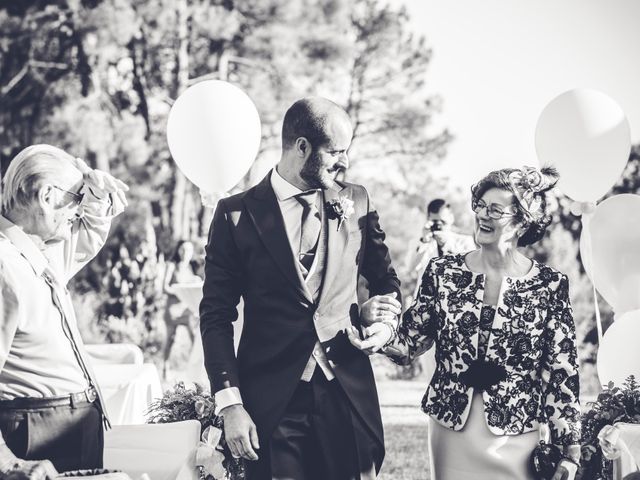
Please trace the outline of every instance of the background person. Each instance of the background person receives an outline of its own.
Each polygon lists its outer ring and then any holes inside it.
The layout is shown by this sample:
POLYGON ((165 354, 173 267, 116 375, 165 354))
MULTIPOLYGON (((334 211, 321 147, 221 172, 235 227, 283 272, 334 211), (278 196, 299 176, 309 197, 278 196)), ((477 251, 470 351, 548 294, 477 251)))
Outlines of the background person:
POLYGON ((194 244, 187 240, 180 240, 177 245, 171 259, 167 264, 164 279, 164 290, 167 294, 167 300, 164 312, 164 319, 166 327, 166 338, 163 353, 163 377, 166 378, 167 364, 175 339, 177 328, 182 325, 187 329, 192 344, 196 343, 196 330, 198 326, 198 318, 194 312, 178 298, 174 289, 175 284, 202 284, 202 278, 195 274, 191 263, 193 258, 194 250, 194 244))

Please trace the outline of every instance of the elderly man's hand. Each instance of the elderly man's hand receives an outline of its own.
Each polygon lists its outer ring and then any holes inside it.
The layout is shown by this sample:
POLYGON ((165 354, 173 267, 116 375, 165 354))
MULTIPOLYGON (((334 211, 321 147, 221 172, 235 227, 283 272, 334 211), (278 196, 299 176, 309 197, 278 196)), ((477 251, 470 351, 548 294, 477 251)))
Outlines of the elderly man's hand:
POLYGON ((29 460, 16 459, 16 462, 12 465, 10 469, 3 468, 3 470, 0 474, 0 478, 8 480, 52 480, 58 477, 58 472, 49 460, 27 461, 29 460))
POLYGON ((361 321, 363 325, 368 326, 385 320, 390 321, 396 321, 396 316, 401 314, 401 304, 396 298, 396 294, 395 292, 391 294, 375 296, 366 301, 362 306, 361 311, 361 321))
POLYGON ((112 214, 115 216, 122 212, 128 205, 125 193, 130 189, 125 183, 117 179, 108 173, 97 169, 91 169, 82 159, 76 159, 77 166, 83 175, 84 184, 89 190, 93 196, 99 199, 105 199, 109 198, 112 204, 112 214))

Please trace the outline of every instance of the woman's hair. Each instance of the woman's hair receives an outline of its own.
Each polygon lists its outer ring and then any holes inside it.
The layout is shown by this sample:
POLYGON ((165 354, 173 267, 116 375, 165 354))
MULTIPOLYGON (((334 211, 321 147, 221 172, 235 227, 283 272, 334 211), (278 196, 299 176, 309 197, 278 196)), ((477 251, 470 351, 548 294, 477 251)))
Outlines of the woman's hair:
POLYGON ((171 262, 176 263, 180 262, 182 260, 181 247, 188 243, 192 243, 188 240, 184 239, 178 241, 174 250, 171 257, 171 262))
POLYGON ((524 224, 527 228, 523 235, 518 239, 517 245, 522 247, 536 243, 543 237, 552 220, 549 214, 545 193, 553 188, 559 179, 559 175, 556 169, 552 167, 544 167, 540 170, 530 167, 523 167, 523 169, 507 168, 491 172, 472 187, 472 202, 477 202, 488 190, 495 188, 510 192, 515 196, 513 204, 516 208, 515 222, 524 224))

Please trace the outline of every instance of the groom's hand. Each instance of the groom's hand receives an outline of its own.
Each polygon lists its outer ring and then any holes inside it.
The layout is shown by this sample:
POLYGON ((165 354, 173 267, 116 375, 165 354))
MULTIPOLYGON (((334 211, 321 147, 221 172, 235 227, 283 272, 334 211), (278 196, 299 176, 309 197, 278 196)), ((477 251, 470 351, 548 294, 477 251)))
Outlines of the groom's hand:
POLYGON ((397 294, 394 292, 391 294, 374 296, 368 300, 362 305, 361 312, 361 323, 368 326, 385 320, 395 321, 396 317, 401 313, 401 304, 396 298, 397 294))
POLYGON ((221 412, 224 423, 224 427, 225 439, 232 453, 233 457, 237 458, 241 457, 253 461, 258 460, 258 456, 255 451, 259 449, 259 442, 256 427, 241 403, 224 408, 221 412))

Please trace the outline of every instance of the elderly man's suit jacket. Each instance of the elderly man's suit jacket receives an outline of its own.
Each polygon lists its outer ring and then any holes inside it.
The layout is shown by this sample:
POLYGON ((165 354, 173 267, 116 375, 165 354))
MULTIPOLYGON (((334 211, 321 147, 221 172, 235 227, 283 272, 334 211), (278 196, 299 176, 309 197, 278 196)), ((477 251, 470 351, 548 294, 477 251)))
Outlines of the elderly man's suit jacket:
MULTIPOLYGON (((531 271, 523 277, 506 277, 502 286, 487 346, 485 358, 506 368, 507 378, 483 392, 486 420, 490 430, 499 435, 511 435, 536 430, 542 421, 549 424, 553 443, 560 445, 578 444, 580 439, 579 408, 579 385, 575 330, 570 302, 567 276, 551 268, 534 261, 531 271)), ((469 414, 473 390, 460 381, 459 376, 477 358, 480 318, 484 294, 484 275, 468 270, 463 254, 440 257, 432 260, 424 273, 416 302, 403 316, 398 338, 385 352, 398 363, 406 363, 436 343, 436 369, 423 400, 423 410, 444 426, 457 430, 462 429, 469 414)))
POLYGON ((327 235, 327 255, 322 286, 318 300, 314 301, 305 287, 292 252, 277 200, 268 175, 261 183, 246 192, 221 200, 216 209, 206 250, 204 294, 200 309, 202 334, 206 366, 213 392, 229 387, 239 387, 245 407, 256 424, 261 443, 268 439, 282 416, 309 359, 315 344, 319 340, 338 380, 352 405, 352 410, 366 425, 381 447, 376 463, 379 468, 384 454, 382 426, 374 378, 368 357, 349 343, 345 329, 360 323, 357 301, 357 284, 360 273, 368 280, 370 295, 399 292, 399 282, 393 269, 376 212, 372 210, 365 187, 346 183, 324 192, 327 235), (338 227, 340 220, 326 204, 345 196, 353 201, 355 212, 338 227), (232 321, 237 319, 236 307, 242 295, 244 302, 244 325, 236 358, 234 353, 232 321))

